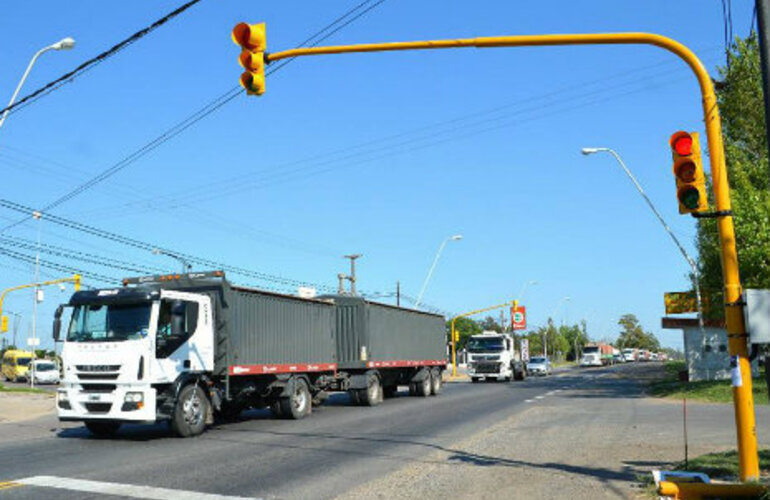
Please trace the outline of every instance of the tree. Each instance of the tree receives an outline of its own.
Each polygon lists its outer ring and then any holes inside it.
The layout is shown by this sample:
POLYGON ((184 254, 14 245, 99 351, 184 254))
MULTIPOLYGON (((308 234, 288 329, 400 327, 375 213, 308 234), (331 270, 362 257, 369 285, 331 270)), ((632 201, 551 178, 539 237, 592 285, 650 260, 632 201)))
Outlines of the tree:
MULTIPOLYGON (((728 56, 729 64, 718 69, 721 79, 717 86, 717 97, 722 119, 722 130, 732 206, 741 281, 744 288, 770 288, 770 191, 768 187, 768 155, 760 59, 756 33, 745 39, 737 38, 730 48, 728 56)), ((698 219, 696 242, 699 257, 698 270, 703 295, 708 297, 711 304, 719 304, 723 302, 720 250, 715 219, 698 219)), ((765 373, 770 394, 770 346, 765 346, 765 373)), ((707 315, 713 318, 724 318, 724 312, 721 307, 711 307, 707 315)))
MULTIPOLYGON (((466 317, 459 317, 455 322, 455 329, 459 334, 459 339, 456 345, 456 349, 460 349, 464 347, 467 342, 468 338, 472 335, 480 334, 482 332, 482 328, 478 322, 466 317)), ((446 324, 447 339, 451 340, 451 319, 446 324)))
POLYGON ((618 320, 618 324, 622 329, 617 342, 617 347, 621 349, 626 348, 633 348, 644 349, 652 351, 656 351, 660 350, 660 344, 655 335, 650 332, 645 332, 634 314, 625 314, 618 320))
MULTIPOLYGON (((753 35, 746 39, 737 39, 731 47, 729 57, 730 64, 719 69, 721 80, 717 86, 717 96, 721 114, 726 161, 728 167, 732 206, 742 285, 748 288, 770 288, 770 192, 768 188, 768 165, 761 72, 757 38, 753 35)), ((711 304, 722 304, 722 280, 719 243, 715 219, 698 219, 696 242, 699 257, 698 269, 703 295, 709 297, 711 304)), ((711 307, 708 314, 713 317, 722 318, 725 312, 719 307, 711 307)))
POLYGON ((488 316, 481 322, 481 326, 484 331, 494 331, 498 333, 502 333, 502 327, 492 316, 488 316))

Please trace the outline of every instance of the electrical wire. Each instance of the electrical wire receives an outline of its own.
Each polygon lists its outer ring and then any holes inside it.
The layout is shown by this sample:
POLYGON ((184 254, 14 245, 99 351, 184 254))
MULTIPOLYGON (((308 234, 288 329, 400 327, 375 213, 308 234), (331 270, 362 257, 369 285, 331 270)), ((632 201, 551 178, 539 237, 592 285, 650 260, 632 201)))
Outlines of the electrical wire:
POLYGON ((12 114, 20 110, 56 90, 62 86, 75 80, 76 78, 150 33, 167 22, 201 1, 202 0, 191 0, 148 26, 136 32, 132 35, 108 49, 81 64, 73 70, 52 81, 1 110, 0 114, 7 111, 12 114))
MULTIPOLYGON (((151 141, 113 165, 42 208, 42 211, 50 211, 117 173, 166 142, 184 131, 238 96, 244 94, 240 86, 235 86, 166 131, 151 141)), ((348 25, 384 2, 384 0, 379 0, 369 7, 347 20, 350 15, 372 1, 368 0, 357 5, 312 36, 308 40, 316 39, 310 46, 314 46, 327 39, 344 27, 348 25), (342 20, 346 20, 342 25, 330 31, 328 30, 342 20), (325 33, 320 39, 318 35, 325 33)), ((0 229, 0 234, 27 221, 26 217, 0 229)), ((265 73, 271 76, 287 64, 280 65, 265 73)))

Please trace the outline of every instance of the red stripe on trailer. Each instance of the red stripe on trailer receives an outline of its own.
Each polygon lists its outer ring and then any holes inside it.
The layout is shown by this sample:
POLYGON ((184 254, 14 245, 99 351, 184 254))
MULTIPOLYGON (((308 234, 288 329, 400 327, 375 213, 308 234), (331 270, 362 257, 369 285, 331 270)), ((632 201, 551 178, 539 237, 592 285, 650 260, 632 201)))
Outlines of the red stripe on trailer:
POLYGON ((337 364, 333 363, 313 363, 309 364, 271 364, 249 365, 233 365, 229 367, 229 375, 244 375, 267 374, 283 373, 308 372, 337 371, 337 364))
POLYGON ((369 368, 413 367, 446 365, 446 360, 396 360, 394 361, 370 361, 365 365, 369 368))

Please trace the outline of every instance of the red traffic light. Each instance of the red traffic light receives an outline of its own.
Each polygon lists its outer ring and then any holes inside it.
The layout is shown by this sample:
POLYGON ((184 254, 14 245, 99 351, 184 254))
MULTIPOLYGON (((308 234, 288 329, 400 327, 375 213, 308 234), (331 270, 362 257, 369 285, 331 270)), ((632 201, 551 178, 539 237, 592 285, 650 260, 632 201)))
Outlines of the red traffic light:
POLYGON ((681 156, 688 156, 692 154, 693 148, 693 139, 690 133, 682 131, 679 131, 671 136, 670 144, 675 153, 681 156))

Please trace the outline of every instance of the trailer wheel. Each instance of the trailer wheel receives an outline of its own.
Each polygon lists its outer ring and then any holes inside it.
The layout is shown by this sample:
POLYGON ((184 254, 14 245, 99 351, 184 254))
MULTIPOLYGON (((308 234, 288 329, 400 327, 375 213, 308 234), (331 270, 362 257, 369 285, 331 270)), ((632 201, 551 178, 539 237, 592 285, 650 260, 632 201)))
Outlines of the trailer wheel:
POLYGON ((351 389, 347 391, 352 405, 360 405, 359 390, 355 389, 351 389))
POLYGON ((435 396, 436 395, 440 394, 443 384, 441 370, 434 368, 431 372, 430 381, 431 379, 431 394, 435 396))
POLYGON ((304 379, 298 378, 293 381, 294 382, 289 397, 283 397, 279 400, 281 408, 282 417, 296 420, 304 418, 311 413, 312 399, 308 386, 304 379))
POLYGON ((420 397, 427 397, 431 395, 431 386, 432 386, 430 374, 428 373, 422 380, 414 383, 413 385, 415 386, 414 395, 420 397))
POLYGON ((108 437, 112 436, 116 434, 121 425, 120 422, 108 421, 86 421, 85 425, 91 433, 97 437, 108 437))
POLYGON ((382 402, 382 389, 379 378, 376 374, 370 373, 367 377, 367 388, 358 390, 358 399, 363 406, 376 406, 382 402))
POLYGON ((190 437, 199 435, 205 430, 206 424, 206 419, 209 412, 209 402, 203 390, 197 384, 191 384, 186 386, 181 390, 177 399, 171 424, 173 432, 180 437, 190 437))
POLYGON ((280 400, 274 400, 270 405, 271 412, 274 418, 279 419, 279 418, 283 418, 283 415, 281 407, 280 400))

